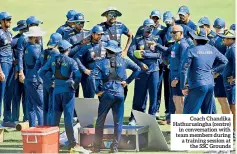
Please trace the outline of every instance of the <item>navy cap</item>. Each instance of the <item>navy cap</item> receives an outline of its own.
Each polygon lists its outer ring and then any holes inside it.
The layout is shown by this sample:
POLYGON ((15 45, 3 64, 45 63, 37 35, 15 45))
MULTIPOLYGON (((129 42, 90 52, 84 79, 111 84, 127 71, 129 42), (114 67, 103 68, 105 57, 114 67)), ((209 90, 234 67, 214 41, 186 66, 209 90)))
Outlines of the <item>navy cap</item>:
POLYGON ((172 11, 166 11, 163 15, 163 20, 164 24, 166 22, 172 22, 173 21, 173 17, 174 17, 172 13, 170 12, 172 11))
POLYGON ((115 53, 119 53, 123 50, 118 46, 118 42, 114 40, 109 40, 107 46, 104 48, 111 51, 115 53))
POLYGON ((85 20, 84 14, 80 13, 77 13, 74 17, 68 20, 68 22, 88 22, 90 21, 85 20))
POLYGON ((51 33, 50 39, 47 45, 49 47, 55 47, 57 44, 58 46, 58 44, 62 39, 62 35, 58 33, 53 33, 52 35, 51 33))
POLYGON ((189 8, 186 6, 181 6, 178 11, 178 14, 186 15, 187 14, 191 14, 189 12, 189 8))
POLYGON ((77 14, 78 14, 78 12, 74 10, 70 10, 68 11, 66 16, 68 20, 72 18, 77 14))
POLYGON ((237 25, 233 24, 230 26, 230 30, 234 30, 235 31, 236 26, 237 25))
POLYGON ((102 26, 98 25, 94 26, 92 29, 92 33, 103 34, 104 32, 102 26))
POLYGON ((109 7, 100 15, 103 16, 107 16, 105 15, 109 12, 113 12, 117 14, 117 16, 122 16, 122 13, 121 12, 116 9, 118 8, 113 7, 109 7))
POLYGON ((159 18, 160 20, 161 18, 161 12, 158 10, 153 10, 150 15, 151 17, 155 16, 159 18))
POLYGON ((208 41, 209 39, 207 37, 207 33, 205 29, 203 28, 197 28, 197 30, 195 31, 189 31, 189 33, 194 39, 199 40, 204 40, 208 41))
POLYGON ((43 22, 39 20, 34 16, 30 16, 29 19, 28 17, 26 21, 27 25, 36 24, 43 24, 43 22))
POLYGON ((8 12, 1 12, 0 15, 0 20, 9 19, 13 18, 12 17, 8 12))
POLYGON ((12 30, 16 32, 16 31, 20 31, 20 30, 28 28, 27 27, 26 20, 21 20, 17 22, 17 26, 12 29, 12 30))
POLYGON ((209 25, 210 27, 210 20, 206 17, 202 17, 198 22, 197 26, 198 24, 198 26, 209 25))
POLYGON ((72 44, 70 44, 67 40, 61 40, 58 45, 58 47, 59 51, 63 51, 68 50, 71 46, 72 48, 72 44))
POLYGON ((221 29, 225 27, 225 21, 219 18, 217 18, 214 22, 214 23, 213 27, 216 28, 221 29))

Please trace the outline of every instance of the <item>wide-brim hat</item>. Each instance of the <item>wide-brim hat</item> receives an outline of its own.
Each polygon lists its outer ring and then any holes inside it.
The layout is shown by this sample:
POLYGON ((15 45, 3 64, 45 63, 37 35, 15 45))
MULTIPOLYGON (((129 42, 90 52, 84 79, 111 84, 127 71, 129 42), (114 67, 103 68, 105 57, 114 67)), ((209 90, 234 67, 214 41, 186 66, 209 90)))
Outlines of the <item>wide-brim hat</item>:
POLYGON ((100 15, 103 16, 107 16, 105 15, 109 12, 115 12, 116 13, 118 17, 122 16, 122 13, 121 12, 116 9, 118 8, 113 7, 109 7, 100 15))
POLYGON ((111 51, 115 53, 118 53, 122 52, 122 47, 121 49, 118 45, 118 42, 114 40, 110 40, 105 48, 106 49, 111 51))
POLYGON ((199 30, 199 28, 195 31, 189 31, 189 33, 193 39, 194 38, 196 40, 204 40, 209 41, 208 37, 207 39, 207 34, 205 29, 204 28, 200 28, 199 30))
POLYGON ((17 31, 19 31, 27 28, 27 25, 25 25, 21 24, 23 25, 18 25, 15 27, 11 29, 16 32, 17 31))
POLYGON ((235 31, 233 30, 225 30, 224 34, 216 34, 223 38, 228 38, 235 39, 235 31))
POLYGON ((43 36, 47 33, 43 31, 42 31, 40 27, 36 26, 33 26, 29 28, 29 31, 24 33, 25 36, 30 37, 36 37, 43 36))

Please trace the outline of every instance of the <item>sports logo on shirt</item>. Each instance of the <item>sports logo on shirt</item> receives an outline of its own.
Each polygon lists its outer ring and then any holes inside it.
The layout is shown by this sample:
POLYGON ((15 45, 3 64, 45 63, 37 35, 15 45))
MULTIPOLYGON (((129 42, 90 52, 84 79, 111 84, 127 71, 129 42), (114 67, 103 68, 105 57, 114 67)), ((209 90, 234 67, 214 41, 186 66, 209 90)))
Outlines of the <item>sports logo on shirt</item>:
POLYGON ((175 58, 175 52, 173 51, 171 51, 171 57, 174 58, 175 58))

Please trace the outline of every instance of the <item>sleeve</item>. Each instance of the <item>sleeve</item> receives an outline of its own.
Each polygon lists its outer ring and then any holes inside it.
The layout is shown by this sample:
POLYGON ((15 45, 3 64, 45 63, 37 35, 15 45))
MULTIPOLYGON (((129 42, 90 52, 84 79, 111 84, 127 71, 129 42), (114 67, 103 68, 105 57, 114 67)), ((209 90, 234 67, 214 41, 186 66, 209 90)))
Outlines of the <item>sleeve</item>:
POLYGON ((72 57, 82 48, 79 44, 75 46, 74 46, 70 51, 68 56, 71 57, 72 57))
POLYGON ((235 73, 236 61, 235 52, 235 48, 232 48, 232 53, 231 51, 232 57, 231 55, 232 59, 232 67, 233 65, 232 74, 233 78, 235 78, 235 73))
POLYGON ((63 37, 64 31, 63 33, 62 27, 59 27, 56 31, 56 33, 58 33, 62 35, 63 37))
POLYGON ((124 59, 126 63, 127 69, 129 69, 133 71, 131 75, 126 79, 126 83, 129 84, 135 79, 140 72, 141 70, 135 63, 130 61, 131 60, 125 59, 124 59))
POLYGON ((22 37, 18 39, 17 44, 17 48, 16 48, 18 63, 18 67, 17 71, 23 70, 23 57, 25 49, 26 44, 25 40, 26 39, 22 37))
POLYGON ((46 77, 45 74, 52 69, 51 68, 52 59, 51 59, 49 60, 48 60, 44 66, 39 70, 39 76, 44 80, 42 81, 47 81, 47 83, 50 83, 52 81, 46 77))
POLYGON ((85 53, 85 49, 87 52, 86 48, 82 47, 81 50, 79 50, 73 58, 76 62, 78 65, 79 69, 83 72, 87 69, 82 63, 81 61, 83 58, 86 52, 85 53))
POLYGON ((135 37, 141 35, 143 35, 143 28, 144 30, 143 26, 140 26, 137 31, 135 35, 135 37))
POLYGON ((81 77, 81 74, 79 68, 78 70, 78 66, 75 60, 72 59, 72 68, 73 76, 74 84, 74 88, 77 89, 78 88, 81 77))
POLYGON ((100 92, 99 88, 100 87, 96 86, 95 77, 96 79, 95 75, 96 73, 94 72, 101 72, 103 76, 103 73, 100 67, 100 66, 102 62, 103 61, 98 61, 100 62, 96 62, 96 64, 93 70, 92 71, 92 72, 88 78, 90 82, 89 82, 91 87, 92 87, 96 94, 99 92, 100 92))
POLYGON ((184 55, 184 59, 181 64, 180 77, 180 87, 182 91, 185 87, 186 82, 187 80, 187 76, 188 70, 192 62, 193 54, 192 56, 191 50, 187 50, 187 51, 184 55))
POLYGON ((122 24, 122 33, 126 35, 128 35, 129 31, 129 29, 125 26, 127 25, 122 24))
POLYGON ((221 63, 219 63, 213 68, 212 72, 215 73, 220 73, 221 75, 221 73, 224 69, 227 63, 228 63, 228 59, 214 47, 213 46, 214 53, 215 51, 216 59, 221 63))
MULTIPOLYGON (((34 69, 36 72, 39 71, 40 67, 41 69, 41 57, 39 57, 36 61, 36 65, 35 63, 34 69)), ((42 53, 42 55, 43 55, 43 54, 42 53)))
POLYGON ((144 64, 136 58, 135 59, 134 52, 135 51, 137 47, 136 46, 136 42, 134 38, 130 46, 127 54, 129 58, 133 61, 140 67, 144 64))

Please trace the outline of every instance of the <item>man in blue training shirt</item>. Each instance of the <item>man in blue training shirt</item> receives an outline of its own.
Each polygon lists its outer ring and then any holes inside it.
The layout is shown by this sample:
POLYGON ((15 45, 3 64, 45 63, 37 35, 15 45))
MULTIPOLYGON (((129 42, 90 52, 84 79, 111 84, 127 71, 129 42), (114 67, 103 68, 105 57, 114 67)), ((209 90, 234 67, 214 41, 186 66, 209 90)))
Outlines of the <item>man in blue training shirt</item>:
POLYGON ((59 126, 60 120, 63 111, 64 113, 64 120, 67 137, 69 142, 69 147, 67 148, 71 151, 75 151, 80 152, 81 148, 76 142, 76 141, 74 137, 73 122, 73 114, 75 103, 75 90, 79 84, 81 74, 78 68, 77 64, 72 58, 68 57, 69 51, 71 46, 72 46, 68 41, 64 40, 63 40, 58 44, 58 48, 60 52, 60 54, 51 58, 41 69, 39 73, 43 80, 45 81, 47 77, 46 75, 48 71, 52 71, 53 72, 55 81, 53 95, 53 102, 52 113, 51 126, 59 126))
POLYGON ((234 137, 234 141, 236 137, 236 105, 235 107, 236 101, 236 94, 235 85, 235 81, 236 67, 235 69, 236 64, 235 53, 236 55, 235 38, 236 34, 234 30, 226 30, 224 34, 220 34, 219 33, 220 37, 224 38, 224 43, 227 47, 227 50, 225 55, 228 60, 228 62, 222 74, 223 74, 223 80, 227 96, 228 101, 230 106, 231 111, 233 115, 233 123, 234 137))
MULTIPOLYGON (((8 76, 11 74, 9 74, 12 68, 13 62, 13 51, 11 45, 12 39, 12 35, 10 31, 7 29, 9 29, 11 25, 11 21, 12 17, 9 13, 5 12, 1 12, 0 15, 1 28, 0 31, 0 118, 2 114, 2 103, 4 99, 4 109, 8 107, 9 107, 10 102, 5 102, 4 97, 5 92, 6 88, 6 84, 8 83, 8 76)), ((12 113, 4 112, 4 116, 3 123, 11 121, 11 117, 9 117, 11 114, 12 113)))
MULTIPOLYGON (((22 103, 24 116, 23 117, 23 121, 26 121, 28 116, 26 113, 24 89, 24 85, 23 84, 19 82, 18 75, 15 79, 15 75, 14 75, 17 70, 17 61, 16 48, 18 39, 22 36, 24 32, 28 31, 27 25, 25 20, 21 20, 17 22, 17 26, 12 29, 12 30, 16 32, 19 31, 19 33, 15 36, 13 38, 11 43, 13 51, 14 60, 13 65, 13 67, 11 71, 11 76, 9 76, 9 79, 11 79, 8 83, 6 89, 5 97, 4 98, 7 103, 7 107, 5 109, 4 107, 4 112, 7 112, 10 119, 11 116, 11 118, 13 126, 18 123, 20 114, 20 107, 21 97, 22 99, 22 103), (11 103, 12 105, 12 112, 11 109, 11 103)), ((6 124, 5 122, 4 126, 6 124)))
MULTIPOLYGON (((102 38, 102 41, 106 42, 109 40, 114 40, 118 42, 119 43, 119 47, 121 47, 121 39, 123 34, 127 36, 128 37, 127 42, 124 49, 122 53, 121 52, 122 57, 125 57, 127 54, 129 47, 130 46, 132 42, 133 36, 132 32, 128 29, 126 25, 121 22, 119 22, 117 21, 117 17, 123 16, 121 15, 123 14, 114 7, 108 7, 101 15, 101 16, 106 17, 106 21, 99 24, 103 28, 104 32, 104 34, 102 38)), ((128 87, 125 87, 124 91, 125 93, 125 100, 126 98, 128 90, 128 87)))
MULTIPOLYGON (((75 59, 78 64, 80 70, 83 72, 81 81, 83 92, 84 99, 85 98, 94 98, 95 94, 94 88, 88 85, 90 85, 88 78, 88 77, 91 73, 91 71, 95 68, 96 62, 101 60, 101 59, 105 58, 106 54, 105 48, 104 47, 106 43, 102 41, 101 40, 102 35, 104 34, 103 29, 101 26, 97 25, 95 26, 94 26, 91 32, 92 32, 91 38, 89 39, 90 41, 89 43, 83 46, 82 47, 75 55, 73 58, 75 59)), ((101 82, 101 74, 97 73, 99 74, 96 74, 96 85, 99 86, 101 82)))
POLYGON ((43 112, 43 108, 44 104, 43 99, 43 82, 41 78, 39 77, 38 72, 34 70, 34 69, 36 62, 40 57, 41 52, 42 48, 40 44, 39 43, 41 39, 45 34, 38 26, 33 26, 31 27, 30 27, 28 32, 24 33, 25 36, 29 39, 27 44, 26 47, 23 58, 25 67, 25 78, 23 82, 27 90, 26 96, 29 104, 28 103, 29 123, 30 127, 34 127, 37 126, 35 117, 37 117, 38 121, 38 125, 40 126, 44 125, 43 112))
MULTIPOLYGON (((161 13, 159 10, 153 10, 150 15, 150 19, 152 19, 154 21, 155 25, 154 29, 152 34, 155 35, 157 35, 159 31, 163 30, 163 29, 166 27, 160 24, 162 14, 161 13)), ((137 31, 135 36, 142 35, 143 35, 144 27, 142 26, 140 26, 137 31)))
POLYGON ((102 142, 103 136, 104 123, 107 115, 110 109, 112 109, 114 121, 114 134, 113 141, 110 147, 110 153, 118 153, 118 147, 122 131, 123 120, 124 114, 124 88, 134 80, 139 73, 140 69, 136 64, 120 56, 122 49, 118 46, 118 42, 114 41, 115 40, 110 40, 105 48, 106 50, 106 58, 99 61, 96 64, 95 68, 92 72, 90 78, 90 82, 93 86, 97 95, 98 95, 100 102, 98 109, 98 118, 96 122, 95 132, 94 147, 93 152, 97 153, 100 152, 100 147, 102 142), (96 75, 98 72, 102 74, 102 78, 103 82, 102 89, 98 88, 95 82, 96 78, 96 75), (127 78, 125 75, 126 73, 126 69, 129 69, 133 71, 131 75, 127 78))
POLYGON ((192 30, 196 30, 197 28, 197 27, 190 19, 190 15, 189 8, 186 6, 181 6, 178 10, 178 14, 180 19, 176 21, 176 24, 185 25, 192 29, 192 30))
POLYGON ((74 19, 73 21, 75 15, 79 13, 78 12, 74 10, 70 10, 68 11, 66 16, 67 20, 64 25, 60 26, 56 31, 57 33, 61 34, 63 39, 65 39, 65 33, 67 33, 67 32, 72 30, 75 25, 74 19))
POLYGON ((211 26, 210 20, 206 17, 202 17, 201 19, 200 17, 200 21, 199 19, 197 26, 198 24, 199 28, 204 28, 207 32, 207 36, 209 40, 213 39, 216 35, 216 33, 212 31, 210 26, 211 26))
MULTIPOLYGON (((28 38, 24 35, 23 35, 18 39, 17 44, 17 64, 18 68, 17 66, 17 71, 15 75, 16 76, 20 75, 19 76, 19 81, 23 83, 25 77, 24 72, 23 56, 25 51, 28 40, 28 38)), ((38 25, 43 24, 43 22, 39 20, 34 16, 29 16, 31 17, 28 17, 26 21, 28 28, 29 28, 33 26, 40 26, 38 25)), ((42 49, 43 49, 42 39, 37 43, 40 44, 42 49)))
MULTIPOLYGON (((128 57, 134 61, 137 65, 141 67, 142 71, 141 72, 138 76, 135 81, 134 93, 133 102, 133 109, 136 110, 140 111, 145 112, 146 106, 146 100, 147 94, 149 91, 150 103, 149 110, 149 114, 153 115, 155 118, 155 115, 157 111, 157 95, 158 91, 159 73, 159 62, 161 58, 161 54, 156 50, 155 44, 159 43, 161 44, 162 42, 159 36, 153 36, 152 33, 154 26, 154 21, 151 19, 146 19, 143 24, 144 27, 144 31, 143 35, 138 37, 134 38, 133 42, 129 48, 128 57), (137 50, 139 51, 134 51, 137 50)), ((130 121, 130 125, 134 125, 136 124, 133 116, 131 113, 130 121)))
MULTIPOLYGON (((47 80, 43 80, 43 94, 44 106, 43 110, 44 114, 44 125, 50 125, 50 120, 52 119, 51 115, 52 111, 53 95, 53 75, 52 71, 48 71, 45 76, 47 77, 47 80)), ((52 35, 51 33, 50 39, 47 45, 48 47, 48 49, 46 49, 42 52, 40 57, 36 62, 34 69, 37 71, 46 64, 46 62, 50 60, 53 57, 59 55, 58 47, 58 43, 62 40, 62 38, 61 34, 57 33, 53 33, 52 35)))
MULTIPOLYGON (((227 99, 226 92, 224 86, 222 73, 216 73, 214 76, 215 85, 214 90, 214 94, 218 101, 221 107, 222 113, 225 114, 230 114, 230 108, 227 99)), ((224 55, 225 55, 226 51, 226 46, 224 43, 223 38, 218 35, 220 35, 224 34, 225 25, 225 21, 219 18, 217 18, 214 22, 213 28, 214 26, 217 35, 212 39, 209 42, 209 44, 213 45, 219 51, 224 55)), ((214 68, 216 64, 217 66, 219 62, 217 61, 214 62, 214 68)))
POLYGON ((207 35, 205 29, 201 28, 199 32, 194 33, 190 32, 190 34, 194 41, 195 45, 187 50, 183 56, 183 60, 181 64, 180 77, 180 87, 184 96, 186 97, 184 104, 183 114, 198 114, 200 108, 203 114, 212 114, 214 109, 213 109, 215 101, 213 96, 214 86, 214 80, 213 73, 220 73, 226 65, 228 61, 224 55, 219 52, 216 48, 207 43, 210 40, 206 37, 207 35), (216 58, 218 60, 221 62, 215 67, 212 66, 216 58), (188 81, 188 87, 185 85, 188 81))
POLYGON ((107 21, 99 24, 100 25, 103 27, 104 32, 104 36, 102 39, 103 41, 114 40, 118 42, 120 47, 121 47, 121 40, 122 34, 126 35, 128 38, 127 43, 122 53, 123 56, 126 56, 128 51, 128 49, 132 41, 133 37, 132 32, 121 22, 116 21, 117 17, 123 16, 121 15, 123 14, 114 7, 109 7, 100 15, 107 18, 107 21))

